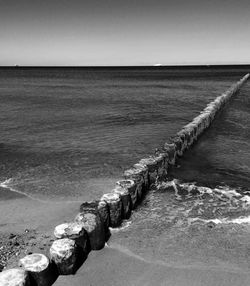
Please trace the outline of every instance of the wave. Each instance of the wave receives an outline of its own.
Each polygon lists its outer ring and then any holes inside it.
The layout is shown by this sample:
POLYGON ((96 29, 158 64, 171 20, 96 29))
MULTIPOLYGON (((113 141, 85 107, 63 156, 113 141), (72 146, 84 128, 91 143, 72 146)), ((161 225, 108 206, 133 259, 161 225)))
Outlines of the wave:
MULTIPOLYGON (((161 182, 157 184, 156 189, 162 191, 169 191, 174 192, 175 201, 179 201, 181 206, 185 205, 185 209, 186 217, 189 223, 200 222, 206 223, 211 222, 218 224, 220 223, 225 224, 233 223, 238 224, 250 224, 250 191, 243 191, 241 188, 235 189, 228 186, 220 186, 213 188, 202 186, 198 186, 196 182, 187 182, 183 183, 176 179, 170 180, 172 181, 161 182)), ((174 207, 178 207, 178 205, 174 207)))
POLYGON ((1 188, 6 190, 7 191, 13 192, 18 194, 29 199, 42 203, 51 203, 55 204, 66 203, 78 203, 79 205, 79 200, 73 201, 59 201, 43 200, 21 191, 13 187, 15 186, 13 178, 9 178, 2 182, 0 182, 0 186, 1 188))
POLYGON ((2 182, 0 182, 0 187, 8 191, 10 191, 18 194, 28 198, 34 200, 41 202, 45 202, 41 200, 33 197, 28 194, 27 194, 23 192, 13 188, 12 183, 12 178, 9 178, 2 182))
POLYGON ((127 228, 131 225, 132 222, 127 220, 124 220, 120 227, 114 228, 110 227, 109 230, 110 228, 111 233, 115 233, 123 230, 127 228))
POLYGON ((226 219, 228 218, 220 219, 215 219, 207 220, 199 218, 194 218, 189 221, 194 222, 199 221, 207 223, 212 222, 216 224, 245 224, 249 224, 250 222, 250 216, 245 216, 247 217, 242 216, 241 217, 234 219, 226 219))

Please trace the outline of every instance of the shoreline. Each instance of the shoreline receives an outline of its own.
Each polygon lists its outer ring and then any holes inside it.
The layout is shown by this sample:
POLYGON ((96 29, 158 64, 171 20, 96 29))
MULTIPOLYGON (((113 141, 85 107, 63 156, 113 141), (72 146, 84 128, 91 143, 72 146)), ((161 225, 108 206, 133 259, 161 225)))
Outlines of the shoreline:
POLYGON ((6 266, 8 268, 17 266, 17 261, 22 257, 30 253, 40 252, 41 253, 47 254, 49 247, 54 240, 53 229, 54 231, 54 226, 63 222, 72 220, 76 214, 79 208, 80 202, 69 203, 61 202, 60 203, 48 202, 47 203, 31 199, 24 196, 20 196, 18 193, 11 193, 10 197, 0 201, 0 213, 1 217, 0 232, 1 241, 0 242, 0 271, 6 266))
MULTIPOLYGON (((156 154, 154 158, 142 159, 139 163, 134 165, 134 169, 129 169, 124 172, 124 180, 119 182, 119 188, 116 193, 109 193, 103 196, 101 199, 105 205, 105 210, 102 217, 96 205, 95 213, 86 213, 97 219, 99 216, 99 221, 104 231, 104 222, 107 222, 106 227, 119 227, 123 219, 130 218, 131 210, 135 208, 137 203, 143 198, 143 193, 149 190, 152 185, 160 179, 166 176, 169 164, 174 164, 176 154, 182 156, 184 151, 189 148, 203 131, 209 127, 216 114, 237 90, 244 81, 248 78, 248 74, 233 86, 224 94, 218 97, 204 109, 203 113, 195 118, 179 132, 175 137, 171 138, 165 146, 168 152, 156 154), (171 159, 171 154, 170 145, 174 151, 174 158, 171 159), (130 185, 130 191, 123 186, 124 183, 130 185), (126 209, 130 215, 126 217, 126 209)), ((74 206, 72 209, 67 209, 67 212, 55 203, 46 203, 44 209, 44 203, 32 201, 31 208, 26 205, 30 203, 28 198, 24 199, 14 199, 10 201, 15 203, 12 207, 8 204, 2 204, 5 206, 4 213, 5 217, 3 217, 6 223, 3 227, 11 223, 16 226, 18 223, 20 228, 25 222, 25 227, 31 227, 39 220, 40 225, 39 228, 48 227, 48 223, 55 225, 59 223, 57 221, 59 216, 62 224, 62 216, 67 217, 66 222, 70 216, 68 212, 76 211, 74 206), (18 213, 22 213, 22 218, 16 221, 10 221, 18 213), (35 211, 35 215, 31 220, 30 211, 35 211), (19 208, 19 211, 16 210, 16 204, 19 208)), ((180 240, 187 239, 186 234, 182 231, 180 237, 173 241, 171 236, 170 250, 170 257, 167 248, 168 244, 166 243, 169 238, 168 236, 156 236, 160 243, 160 248, 155 253, 155 249, 151 249, 153 245, 149 244, 149 254, 152 258, 159 257, 165 261, 165 256, 162 257, 162 250, 166 251, 166 256, 178 264, 181 258, 187 258, 184 263, 189 262, 190 258, 185 244, 179 244, 180 240), (171 255, 171 249, 173 252, 171 255)), ((198 232, 197 236, 191 238, 198 242, 197 248, 207 244, 207 241, 199 238, 203 233, 198 232)), ((102 246, 91 245, 92 250, 103 249, 105 242, 105 233, 103 230, 102 246)), ((146 273, 146 279, 140 279, 140 285, 145 285, 144 283, 151 279, 153 273, 149 270, 150 277, 146 273)), ((216 241, 214 251, 216 251, 217 238, 220 242, 221 233, 212 237, 212 244, 216 241)), ((196 253, 190 257, 197 265, 197 259, 201 260, 200 253, 196 253)), ((245 266, 246 263, 249 268, 248 261, 240 262, 232 258, 233 264, 237 264, 245 266)), ((136 238, 129 247, 140 245, 142 241, 136 238)), ((127 251, 120 251, 124 254, 138 260, 138 255, 128 255, 127 251)), ((148 248, 144 248, 147 244, 143 245, 142 253, 147 252, 148 248)), ((65 232, 70 228, 70 224, 66 224, 65 232)), ((88 233, 89 237, 84 240, 86 247, 88 238, 90 240, 90 234, 88 233)), ((54 275, 60 273, 56 267, 54 275)), ((149 262, 144 260, 139 257, 140 262, 149 262)), ((82 267, 79 272, 79 274, 86 267, 82 267)), ((26 228, 25 233, 31 232, 26 228)), ((227 236, 226 238, 230 241, 231 238, 227 236)), ((196 246, 191 244, 191 249, 196 246)), ((63 238, 60 234, 57 238, 63 238)), ((240 251, 239 255, 240 259, 242 255, 240 251)), ((110 273, 108 273, 108 279, 110 279, 110 273)), ((206 234, 207 229, 202 231, 206 234)), ((208 261, 206 256, 204 262, 208 261)), ((47 247, 44 254, 47 254, 47 247)), ((32 254, 32 251, 25 254, 32 254)), ((248 242, 245 242, 246 246, 248 246, 248 242)), ((16 253, 17 257, 21 253, 16 253)), ((78 272, 75 277, 79 277, 78 272)), ((224 251, 224 245, 221 250, 224 251)), ((215 263, 217 258, 215 254, 215 263)), ((49 234, 46 238, 50 238, 49 234)), ((95 224, 96 228, 99 225, 95 224)), ((49 264, 49 259, 45 257, 48 261, 49 264)), ((206 252, 202 252, 204 255, 206 252)))
MULTIPOLYGON (((54 285, 57 286, 73 286, 80 285, 84 281, 85 285, 104 285, 127 286, 163 285, 180 286, 209 286, 213 285, 218 286, 247 286, 250 282, 250 275, 247 268, 241 269, 225 257, 224 264, 219 265, 216 263, 214 265, 208 261, 201 264, 197 257, 190 258, 187 254, 186 259, 191 260, 192 264, 185 261, 181 258, 175 260, 175 262, 158 260, 152 257, 147 259, 146 251, 138 255, 129 249, 120 244, 116 244, 116 239, 113 235, 109 246, 98 252, 91 252, 87 260, 74 276, 60 276, 54 285)), ((202 243, 198 247, 199 249, 206 250, 211 253, 210 245, 202 243)), ((185 252, 185 248, 181 247, 177 241, 176 245, 177 249, 185 252)), ((210 255, 211 260, 216 262, 216 256, 210 255)), ((200 231, 200 239, 206 233, 200 231)), ((216 238, 213 251, 216 253, 216 238)), ((166 249, 169 247, 166 244, 166 249)), ((192 253, 192 248, 189 249, 192 253)))
MULTIPOLYGON (((94 192, 89 191, 81 197, 70 200, 70 197, 57 199, 53 198, 45 200, 41 198, 37 198, 17 190, 10 185, 6 184, 5 181, 0 184, 0 235, 1 239, 0 244, 0 273, 4 267, 11 268, 17 266, 17 261, 29 253, 39 252, 49 256, 48 250, 55 238, 53 233, 55 226, 65 222, 69 222, 73 220, 79 211, 79 208, 82 202, 95 199, 95 196, 98 197, 94 192)), ((102 190, 103 194, 108 191, 118 178, 108 179, 91 179, 92 189, 102 190)))

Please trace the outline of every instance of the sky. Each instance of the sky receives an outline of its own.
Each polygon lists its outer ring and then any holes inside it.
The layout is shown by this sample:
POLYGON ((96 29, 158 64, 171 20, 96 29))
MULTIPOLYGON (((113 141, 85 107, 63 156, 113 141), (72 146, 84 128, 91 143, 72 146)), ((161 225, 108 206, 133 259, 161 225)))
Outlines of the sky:
POLYGON ((0 0, 0 65, 61 65, 65 66, 140 65, 152 65, 156 64, 173 65, 200 64, 250 64, 250 0, 244 0, 105 0, 0 0))

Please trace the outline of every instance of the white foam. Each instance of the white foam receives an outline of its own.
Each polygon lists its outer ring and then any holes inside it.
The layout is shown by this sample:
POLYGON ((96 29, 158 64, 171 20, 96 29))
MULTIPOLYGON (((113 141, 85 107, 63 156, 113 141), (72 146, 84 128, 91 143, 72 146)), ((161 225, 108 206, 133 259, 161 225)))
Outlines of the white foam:
POLYGON ((189 221, 200 221, 205 223, 212 222, 216 224, 228 224, 232 223, 237 224, 250 224, 250 216, 241 216, 237 218, 231 219, 228 217, 221 217, 226 210, 226 206, 228 206, 228 211, 239 210, 248 210, 250 203, 250 197, 246 191, 243 195, 236 190, 238 189, 233 189, 227 186, 220 186, 213 189, 211 188, 200 186, 196 186, 196 182, 188 183, 181 183, 174 179, 174 180, 163 183, 158 187, 161 188, 172 187, 172 191, 174 191, 177 200, 182 199, 184 203, 186 198, 195 197, 199 198, 191 202, 186 201, 186 203, 192 208, 187 211, 187 217, 192 210, 196 209, 195 211, 197 214, 202 216, 204 212, 203 208, 198 207, 196 206, 202 205, 206 208, 205 202, 202 196, 205 194, 210 194, 208 195, 212 197, 208 200, 208 207, 211 211, 213 215, 220 216, 213 219, 205 219, 199 217, 193 218, 188 218, 189 221), (183 197, 180 195, 181 189, 185 189, 189 194, 183 197), (192 191, 197 191, 193 193, 192 191), (221 210, 223 204, 223 209, 221 210))
POLYGON ((250 205, 250 196, 246 195, 241 198, 239 199, 244 202, 248 205, 250 205))
POLYGON ((232 223, 240 224, 247 223, 247 224, 250 223, 250 216, 246 217, 241 217, 231 220, 232 223))
POLYGON ((180 186, 190 192, 195 189, 198 190, 201 195, 205 193, 210 194, 214 193, 212 192, 214 191, 210 188, 201 186, 196 186, 196 184, 194 183, 183 183, 178 185, 180 185, 180 186))
POLYGON ((115 233, 123 230, 127 228, 131 225, 132 221, 126 221, 128 220, 124 221, 120 227, 115 228, 109 227, 110 231, 112 232, 110 233, 115 233))
POLYGON ((201 221, 205 223, 214 222, 212 223, 219 224, 231 224, 229 223, 238 224, 249 224, 250 222, 250 216, 245 217, 241 216, 239 218, 231 219, 231 220, 226 218, 218 219, 210 219, 208 220, 200 218, 191 218, 190 221, 193 222, 197 221, 201 221))
MULTIPOLYGON (((230 189, 228 186, 218 187, 213 189, 208 187, 198 186, 197 187, 195 183, 183 183, 179 184, 177 180, 172 180, 169 185, 174 184, 176 189, 178 187, 175 185, 178 185, 183 188, 190 192, 195 189, 198 190, 201 195, 206 193, 211 195, 214 194, 220 194, 228 198, 229 199, 238 198, 242 197, 242 195, 234 189, 230 189)), ((246 196, 243 198, 245 198, 244 201, 248 201, 250 205, 250 197, 246 196)))
POLYGON ((216 224, 223 223, 222 221, 224 220, 218 219, 213 219, 207 220, 200 218, 191 218, 188 220, 192 222, 199 221, 206 223, 213 222, 216 224))
POLYGON ((227 197, 231 198, 234 197, 241 197, 242 195, 235 190, 231 189, 230 189, 227 187, 222 188, 224 189, 220 188, 215 188, 214 191, 218 193, 220 193, 226 196, 227 197))

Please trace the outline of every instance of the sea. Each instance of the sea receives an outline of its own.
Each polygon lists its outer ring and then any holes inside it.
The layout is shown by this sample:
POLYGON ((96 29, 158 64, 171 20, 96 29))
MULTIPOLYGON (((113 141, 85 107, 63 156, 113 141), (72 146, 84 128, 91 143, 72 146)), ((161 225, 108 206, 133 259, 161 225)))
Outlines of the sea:
MULTIPOLYGON (((204 107, 250 71, 250 66, 188 66, 160 67, 52 67, 48 68, 26 67, 0 68, 0 199, 11 199, 10 192, 20 193, 35 200, 50 201, 92 200, 97 199, 104 193, 113 190, 116 181, 120 179, 124 170, 151 154, 186 124, 199 114, 204 107)), ((114 245, 123 245, 128 253, 132 249, 137 256, 144 252, 143 259, 152 259, 156 252, 158 261, 172 260, 182 257, 185 241, 189 252, 185 254, 185 260, 190 254, 191 249, 199 249, 196 244, 192 244, 192 239, 199 232, 195 226, 211 229, 218 225, 240 225, 250 223, 250 83, 247 82, 216 118, 211 126, 182 158, 178 159, 175 167, 169 172, 168 179, 153 186, 140 206, 118 231, 114 231, 114 245), (177 240, 183 244, 181 254, 176 247, 177 240)), ((240 259, 249 266, 249 258, 241 258, 250 253, 250 244, 245 248, 234 247, 224 246, 241 254, 240 259)), ((199 252, 195 254, 203 261, 208 255, 199 252)), ((218 240, 223 245, 223 236, 231 235, 223 232, 218 240)), ((218 249, 218 261, 223 255, 218 249)), ((200 236, 194 243, 202 243, 200 236)), ((210 236, 203 229, 202 233, 206 233, 205 240, 210 236)))

